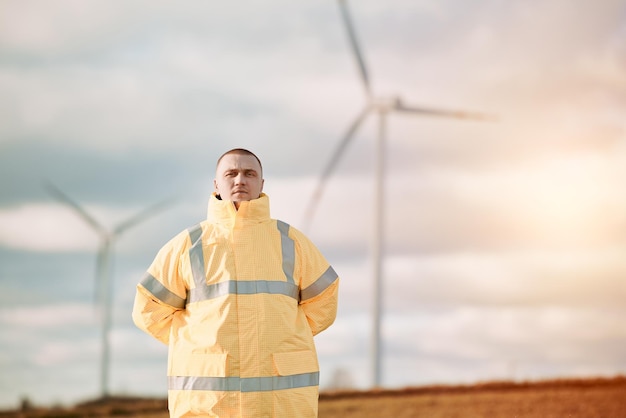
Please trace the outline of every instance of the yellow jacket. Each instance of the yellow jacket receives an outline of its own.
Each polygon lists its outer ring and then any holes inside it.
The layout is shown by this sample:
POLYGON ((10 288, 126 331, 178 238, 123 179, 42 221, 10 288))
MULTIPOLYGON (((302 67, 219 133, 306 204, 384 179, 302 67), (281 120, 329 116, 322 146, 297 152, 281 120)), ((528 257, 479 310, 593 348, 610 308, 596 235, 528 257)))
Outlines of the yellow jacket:
POLYGON ((269 198, 263 193, 260 198, 240 204, 238 211, 230 201, 221 201, 213 194, 210 199, 207 220, 177 235, 160 250, 143 280, 138 284, 132 318, 138 327, 169 346, 168 373, 169 410, 172 417, 317 417, 319 369, 313 337, 335 322, 339 277, 319 251, 301 232, 269 216, 269 198))

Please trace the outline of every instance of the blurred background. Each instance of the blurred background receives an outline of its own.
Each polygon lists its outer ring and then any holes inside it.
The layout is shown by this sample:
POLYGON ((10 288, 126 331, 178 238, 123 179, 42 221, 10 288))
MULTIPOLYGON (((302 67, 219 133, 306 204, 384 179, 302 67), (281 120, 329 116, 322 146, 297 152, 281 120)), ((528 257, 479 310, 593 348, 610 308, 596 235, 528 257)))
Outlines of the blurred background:
MULTIPOLYGON (((125 231, 114 243, 109 392, 113 394, 165 396, 167 349, 134 327, 130 316, 136 285, 161 246, 175 234, 204 219, 217 157, 232 147, 248 147, 261 158, 273 215, 301 229, 305 210, 318 179, 343 134, 365 104, 366 97, 336 1, 248 0, 236 3, 192 1, 60 1, 5 0, 0 3, 0 408, 12 408, 25 397, 37 404, 70 403, 99 396, 101 323, 94 300, 96 261, 100 237, 89 224, 45 187, 49 181, 109 230, 161 200, 174 197, 175 203, 125 231)), ((483 112, 499 116, 498 123, 392 114, 387 119, 381 381, 383 387, 582 376, 610 376, 626 373, 626 10, 625 1, 548 0, 477 1, 361 0, 348 3, 375 95, 385 97, 401 95, 408 104, 483 112)), ((330 178, 308 233, 342 278, 337 323, 316 338, 322 370, 320 387, 371 387, 372 260, 369 242, 372 235, 376 118, 365 120, 330 178)))

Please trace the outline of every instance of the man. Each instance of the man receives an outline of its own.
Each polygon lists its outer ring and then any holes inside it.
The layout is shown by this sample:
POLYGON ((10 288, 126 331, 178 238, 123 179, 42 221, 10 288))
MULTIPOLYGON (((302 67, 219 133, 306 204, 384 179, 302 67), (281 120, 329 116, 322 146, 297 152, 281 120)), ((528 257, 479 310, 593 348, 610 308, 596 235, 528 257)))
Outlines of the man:
POLYGON ((160 250, 145 277, 138 285, 132 318, 138 327, 169 346, 168 373, 169 414, 173 417, 317 417, 319 369, 313 337, 335 322, 339 277, 315 246, 299 231, 280 221, 269 218, 269 197, 262 192, 264 182, 261 162, 252 152, 239 148, 228 151, 218 160, 213 192, 209 202, 207 220, 177 235, 160 250))

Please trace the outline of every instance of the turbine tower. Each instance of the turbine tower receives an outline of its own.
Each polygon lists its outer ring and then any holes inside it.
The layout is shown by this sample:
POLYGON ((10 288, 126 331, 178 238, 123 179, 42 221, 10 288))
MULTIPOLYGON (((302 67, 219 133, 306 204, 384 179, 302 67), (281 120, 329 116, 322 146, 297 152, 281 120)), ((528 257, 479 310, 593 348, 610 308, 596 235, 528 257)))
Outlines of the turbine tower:
POLYGON ((110 332, 112 320, 112 299, 113 283, 111 271, 111 262, 115 241, 123 233, 171 204, 171 200, 162 201, 128 218, 111 229, 107 229, 98 222, 81 206, 58 188, 49 182, 45 187, 57 200, 73 209, 100 237, 100 242, 96 260, 95 289, 94 302, 101 320, 101 349, 100 374, 100 392, 102 398, 106 398, 110 395, 109 390, 110 332))
POLYGON ((339 143, 322 173, 305 213, 303 224, 305 229, 309 227, 312 221, 317 205, 321 199, 324 188, 330 176, 336 167, 347 146, 353 138, 360 126, 369 115, 373 113, 377 114, 379 122, 376 150, 375 189, 373 240, 371 254, 373 261, 374 294, 372 319, 373 321, 371 354, 373 387, 381 387, 381 329, 382 285, 381 281, 383 269, 384 205, 385 150, 386 132, 386 119, 388 114, 393 112, 402 113, 414 116, 431 116, 470 120, 494 120, 493 117, 479 113, 406 105, 399 96, 373 96, 368 71, 351 19, 346 0, 338 0, 342 18, 365 92, 366 102, 363 108, 351 124, 339 143))

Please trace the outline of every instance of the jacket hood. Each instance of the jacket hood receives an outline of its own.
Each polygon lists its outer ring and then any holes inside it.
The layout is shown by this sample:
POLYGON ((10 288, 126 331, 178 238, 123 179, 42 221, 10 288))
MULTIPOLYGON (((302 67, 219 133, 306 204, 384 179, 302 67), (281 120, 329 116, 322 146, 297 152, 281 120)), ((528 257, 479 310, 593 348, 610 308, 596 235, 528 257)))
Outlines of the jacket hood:
POLYGON ((241 202, 237 211, 233 202, 228 200, 220 200, 214 191, 209 200, 208 207, 207 220, 212 223, 216 223, 223 224, 227 226, 232 226, 236 223, 259 223, 270 219, 269 202, 269 198, 265 193, 261 193, 259 198, 248 201, 241 202))

